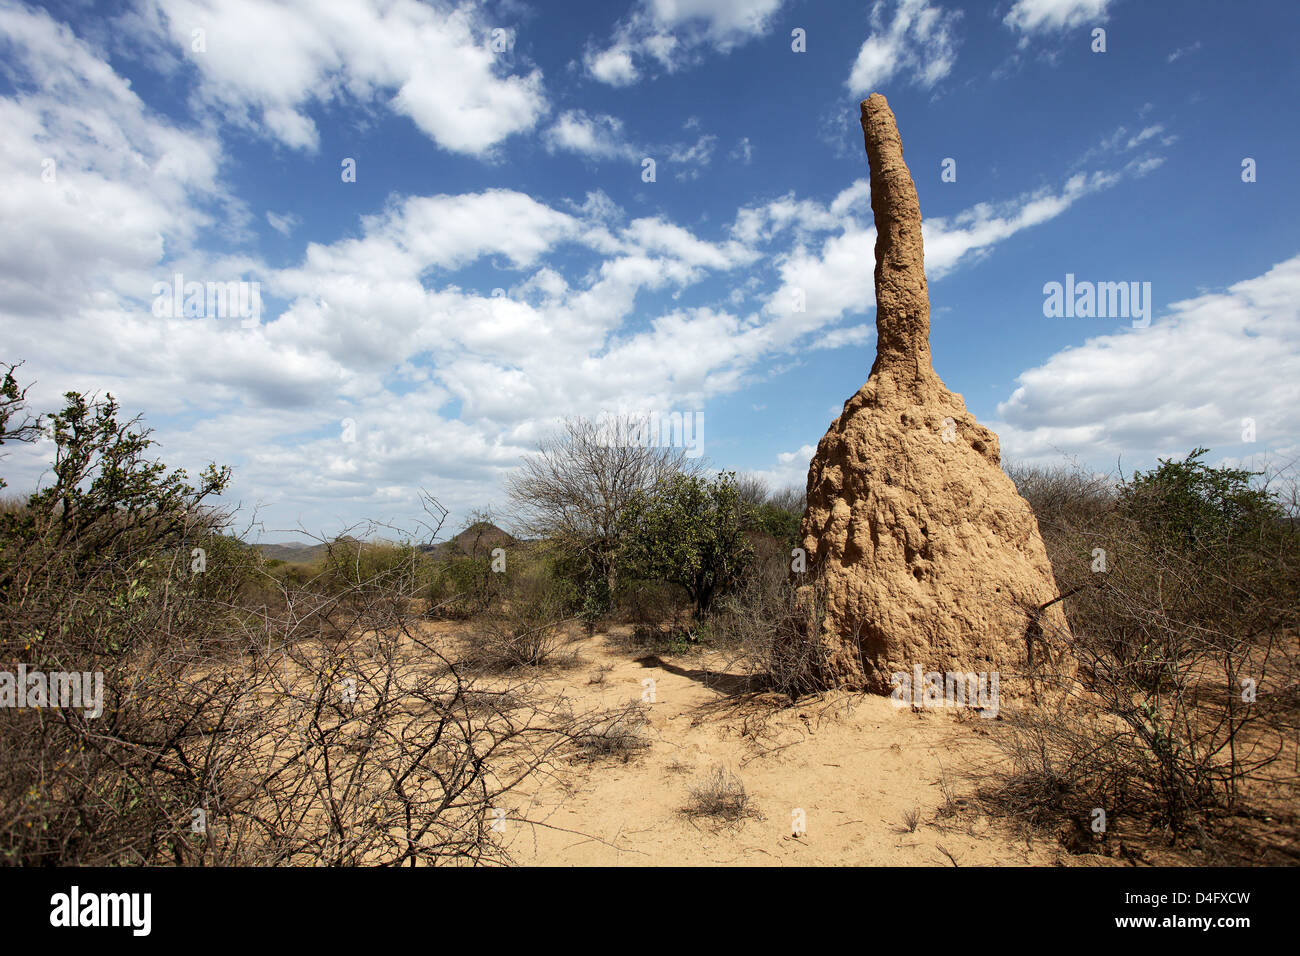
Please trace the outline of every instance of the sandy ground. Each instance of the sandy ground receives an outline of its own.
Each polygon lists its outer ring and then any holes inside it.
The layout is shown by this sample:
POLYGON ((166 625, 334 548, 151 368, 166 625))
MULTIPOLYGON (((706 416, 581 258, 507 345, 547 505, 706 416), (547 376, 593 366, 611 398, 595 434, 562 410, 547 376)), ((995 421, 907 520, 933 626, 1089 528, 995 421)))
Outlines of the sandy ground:
POLYGON ((736 696, 718 654, 660 655, 628 649, 599 634, 579 644, 581 664, 547 674, 546 688, 571 697, 577 709, 616 708, 643 697, 647 677, 654 681, 646 748, 624 760, 618 756, 568 760, 556 775, 537 779, 526 792, 514 792, 502 840, 518 865, 1043 865, 1082 862, 1041 838, 1032 840, 974 811, 962 771, 997 759, 985 720, 968 712, 898 709, 885 697, 836 694, 791 708, 771 697, 736 696), (734 823, 684 814, 691 792, 719 765, 739 777, 749 795, 752 814, 734 823), (591 683, 591 675, 603 665, 609 666, 602 682, 591 683), (795 835, 801 811, 804 828, 795 835))

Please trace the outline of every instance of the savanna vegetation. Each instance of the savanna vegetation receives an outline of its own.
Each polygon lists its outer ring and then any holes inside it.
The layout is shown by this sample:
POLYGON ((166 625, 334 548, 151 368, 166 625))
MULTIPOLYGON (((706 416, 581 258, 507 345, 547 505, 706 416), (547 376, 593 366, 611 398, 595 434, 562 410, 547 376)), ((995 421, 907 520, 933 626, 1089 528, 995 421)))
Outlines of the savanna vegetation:
MULTIPOLYGON (((521 783, 567 759, 632 759, 647 746, 644 705, 586 713, 538 692, 538 675, 577 663, 576 638, 623 624, 638 654, 722 654, 740 680, 739 691, 795 704, 823 690, 817 640, 807 640, 822 593, 815 578, 792 573, 804 495, 749 476, 708 470, 676 448, 611 446, 592 422, 571 419, 510 480, 506 512, 477 511, 446 536, 447 510, 427 495, 415 531, 368 525, 303 546, 256 547, 220 502, 231 472, 214 464, 195 477, 157 461, 150 431, 108 397, 67 393, 61 410, 31 413, 17 367, 8 366, 0 386, 0 445, 47 441, 53 460, 39 488, 0 505, 0 673, 101 675, 102 711, 52 701, 0 708, 0 858, 12 864, 413 864, 507 862, 492 825, 521 783), (429 627, 455 621, 463 641, 434 640, 429 627)), ((1300 729, 1300 546, 1295 473, 1208 465, 1206 448, 1127 476, 1095 476, 1073 467, 1008 469, 1043 532, 1071 629, 1067 639, 1078 667, 1043 706, 1004 713, 994 736, 1007 761, 978 783, 982 808, 1056 834, 1077 851, 1120 854, 1135 841, 1155 841, 1215 860, 1276 860, 1295 851, 1276 834, 1295 831, 1300 729)), ((721 778, 695 795, 702 813, 748 806, 744 790, 721 778)))

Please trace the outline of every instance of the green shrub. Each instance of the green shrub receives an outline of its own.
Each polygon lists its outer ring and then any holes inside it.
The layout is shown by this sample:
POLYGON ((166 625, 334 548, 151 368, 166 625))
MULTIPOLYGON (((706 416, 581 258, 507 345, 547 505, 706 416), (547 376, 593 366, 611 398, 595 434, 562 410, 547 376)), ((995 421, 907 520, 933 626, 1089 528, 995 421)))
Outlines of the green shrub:
POLYGON ((440 561, 433 570, 428 588, 431 612, 434 616, 456 620, 466 619, 484 611, 490 606, 499 586, 496 572, 492 571, 491 558, 459 556, 440 561))
POLYGON ((776 539, 792 547, 797 543, 802 517, 802 511, 797 512, 773 503, 766 502, 751 509, 747 516, 747 527, 776 539))
POLYGON ((233 545, 219 539, 224 516, 204 505, 204 500, 223 491, 230 477, 229 468, 208 467, 194 487, 183 470, 168 471, 163 463, 146 457, 154 443, 137 418, 119 423, 119 407, 110 394, 102 402, 68 391, 64 410, 49 417, 49 433, 55 445, 51 484, 27 497, 23 505, 0 512, 0 639, 6 650, 41 645, 55 633, 74 642, 80 654, 125 653, 140 634, 139 625, 150 602, 167 603, 174 589, 186 581, 201 590, 206 587, 189 572, 192 548, 208 544, 231 564, 216 577, 224 583, 242 572, 231 568, 244 560, 233 545))
POLYGON ((695 605, 697 619, 703 616, 716 597, 734 586, 754 554, 744 531, 744 512, 733 473, 721 473, 714 479, 676 473, 657 483, 651 493, 639 492, 631 499, 621 531, 625 542, 623 558, 627 566, 643 577, 656 578, 685 587, 695 605))
POLYGON ((327 544, 323 572, 329 584, 338 590, 351 589, 387 589, 394 588, 407 592, 414 591, 423 556, 408 542, 363 542, 345 535, 327 544))
POLYGON ((1119 490, 1118 513, 1132 520, 1160 546, 1217 555, 1247 549, 1281 523, 1284 514, 1277 500, 1265 489, 1251 483, 1262 474, 1238 468, 1208 466, 1201 460, 1209 449, 1196 448, 1183 460, 1160 459, 1158 467, 1148 472, 1137 471, 1119 490))

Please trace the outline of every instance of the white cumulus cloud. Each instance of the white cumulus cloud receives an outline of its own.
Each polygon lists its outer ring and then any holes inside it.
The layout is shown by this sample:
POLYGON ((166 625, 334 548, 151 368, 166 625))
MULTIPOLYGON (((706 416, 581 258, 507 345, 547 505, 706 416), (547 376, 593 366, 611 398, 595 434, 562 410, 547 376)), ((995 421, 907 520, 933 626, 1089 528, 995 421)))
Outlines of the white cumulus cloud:
POLYGON ((704 50, 709 49, 725 52, 760 35, 783 4, 783 0, 639 0, 630 15, 620 22, 606 46, 588 48, 582 60, 590 77, 613 86, 626 86, 644 77, 647 70, 675 71, 698 61, 704 50))
POLYGON ((1148 328, 1125 328, 1090 338, 1082 345, 1065 349, 1018 377, 1016 390, 997 408, 1002 421, 994 424, 1008 458, 1051 461, 1066 447, 1085 460, 1104 465, 1123 455, 1132 463, 1152 455, 1181 457, 1196 446, 1249 453, 1296 447, 1300 435, 1293 418, 1300 396, 1300 259, 1299 255, 1278 264, 1263 275, 1239 282, 1222 292, 1213 292, 1170 304, 1168 314, 1155 319, 1148 328), (1255 422, 1256 444, 1241 443, 1244 419, 1255 422))
POLYGON ((532 129, 548 109, 540 70, 508 73, 502 57, 492 49, 490 29, 474 6, 397 0, 350 0, 344 4, 325 0, 148 0, 155 5, 175 50, 200 81, 196 94, 199 102, 218 109, 226 119, 245 124, 297 149, 316 149, 320 135, 309 110, 340 102, 391 109, 410 118, 417 127, 446 150, 481 156, 512 134, 532 129))
POLYGON ((929 88, 949 74, 956 60, 955 26, 961 15, 961 11, 949 11, 926 0, 896 0, 892 4, 879 0, 871 7, 872 32, 862 44, 845 85, 852 95, 861 96, 878 91, 888 81, 906 82, 929 88))
POLYGON ((1024 34, 1047 33, 1073 28, 1086 23, 1104 22, 1108 15, 1108 8, 1113 0, 1017 0, 1002 21, 1008 26, 1024 34))

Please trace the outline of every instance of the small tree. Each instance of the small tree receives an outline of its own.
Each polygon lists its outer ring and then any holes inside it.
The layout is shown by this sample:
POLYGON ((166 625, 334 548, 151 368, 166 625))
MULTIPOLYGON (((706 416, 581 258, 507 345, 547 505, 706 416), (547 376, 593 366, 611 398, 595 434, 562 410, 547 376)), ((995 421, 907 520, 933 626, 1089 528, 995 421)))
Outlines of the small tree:
POLYGON ((633 496, 674 473, 692 471, 684 449, 619 440, 624 434, 638 434, 635 420, 597 422, 583 418, 566 418, 561 434, 542 440, 537 454, 524 460, 506 485, 514 506, 514 520, 524 535, 547 539, 584 567, 582 589, 606 607, 616 590, 620 523, 633 496))
POLYGON ((626 512, 624 524, 625 560, 642 574, 682 585, 693 599, 697 620, 711 607, 714 598, 732 586, 754 555, 744 531, 745 515, 734 473, 720 473, 716 479, 678 473, 659 482, 652 490, 634 495, 626 512))
POLYGON ((771 496, 771 489, 769 483, 760 476, 752 474, 740 474, 737 479, 737 492, 743 504, 752 508, 758 508, 768 502, 771 496))
POLYGON ((1254 535, 1283 519, 1283 509, 1266 489, 1253 486, 1252 481, 1260 473, 1223 466, 1211 468, 1201 460, 1209 451, 1204 448, 1195 448, 1184 460, 1160 459, 1157 468, 1147 472, 1138 471, 1119 490, 1119 512, 1136 521, 1149 534, 1166 546, 1217 550, 1246 535, 1254 535))

